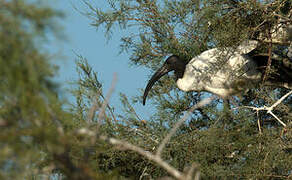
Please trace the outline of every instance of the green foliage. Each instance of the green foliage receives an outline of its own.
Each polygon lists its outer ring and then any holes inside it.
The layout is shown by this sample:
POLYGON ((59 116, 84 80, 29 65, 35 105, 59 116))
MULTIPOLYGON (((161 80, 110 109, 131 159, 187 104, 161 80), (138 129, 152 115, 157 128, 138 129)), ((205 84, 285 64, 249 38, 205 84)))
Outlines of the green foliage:
MULTIPOLYGON (((189 120, 176 134, 167 145, 164 150, 162 155, 165 160, 175 167, 182 171, 194 162, 199 163, 203 179, 218 178, 244 178, 284 179, 289 177, 291 162, 291 130, 288 128, 283 130, 281 126, 275 125, 274 120, 269 116, 262 115, 261 119, 265 122, 262 134, 259 133, 257 126, 257 120, 254 112, 248 109, 229 110, 228 108, 221 110, 217 106, 221 102, 217 100, 205 108, 197 110, 189 120)), ((105 117, 106 121, 101 128, 103 132, 112 137, 121 139, 143 148, 147 151, 154 152, 173 124, 180 116, 179 114, 175 116, 170 116, 174 111, 169 112, 160 110, 161 115, 152 117, 152 119, 146 120, 140 118, 125 95, 121 94, 121 100, 124 105, 123 112, 126 114, 113 117, 107 108, 105 117)), ((89 159, 93 158, 93 161, 97 161, 98 167, 100 171, 109 173, 115 173, 124 178, 137 179, 143 174, 143 178, 155 178, 168 175, 165 171, 152 162, 134 152, 126 150, 121 147, 116 148, 103 144, 105 150, 92 152, 88 155, 89 159)), ((87 70, 92 68, 83 68, 84 72, 87 76, 83 79, 92 78, 85 82, 92 82, 95 72, 86 73, 87 70)), ((78 63, 80 67, 88 66, 87 62, 82 60, 78 63), (83 66, 80 62, 84 62, 83 66)), ((285 107, 286 104, 291 104, 291 97, 280 106, 285 107)), ((272 98, 278 99, 284 93, 278 92, 278 95, 272 98)), ((285 117, 285 113, 279 113, 280 117, 285 117)), ((87 90, 83 92, 90 92, 87 85, 87 90)), ((254 104, 253 100, 247 103, 254 104)), ((198 98, 204 98, 197 94, 198 98)), ((87 143, 83 138, 84 145, 87 143)), ((86 109, 91 109, 89 105, 86 109)), ((90 102, 95 101, 91 98, 90 102)), ((94 146, 93 149, 98 147, 94 146)))
MULTIPOLYGON (((144 120, 136 112, 127 96, 121 93, 120 98, 123 105, 122 114, 117 115, 113 105, 107 103, 98 75, 81 55, 77 55, 77 70, 79 77, 72 92, 77 101, 68 112, 63 110, 63 102, 59 97, 58 85, 52 80, 57 69, 51 63, 47 53, 41 48, 47 33, 51 31, 55 33, 56 28, 54 19, 63 15, 45 5, 37 5, 24 0, 6 1, 0 0, 0 153, 0 179, 43 179, 51 176, 57 179, 155 179, 168 175, 166 171, 153 162, 133 152, 118 146, 113 146, 100 139, 100 135, 121 139, 142 148, 147 151, 155 153, 161 142, 169 131, 188 109, 209 95, 201 92, 183 93, 177 90, 173 78, 167 77, 158 82, 149 95, 158 113, 144 120)), ((285 89, 273 89, 260 87, 227 101, 215 100, 205 107, 195 110, 183 125, 166 145, 162 153, 162 158, 171 165, 181 171, 185 171, 194 162, 198 164, 203 179, 287 179, 291 177, 292 157, 291 150, 292 146, 291 115, 292 98, 287 98, 275 108, 274 113, 289 126, 282 128, 273 117, 261 111, 258 115, 253 111, 242 106, 270 106, 286 93, 285 89), (257 128, 258 119, 260 119, 262 134, 257 128)), ((89 1, 83 1, 89 9, 88 15, 94 20, 92 24, 98 28, 104 26, 109 37, 116 27, 136 32, 121 39, 121 49, 131 54, 130 63, 140 66, 144 66, 154 70, 161 64, 164 57, 170 53, 177 54, 186 61, 203 51, 214 46, 223 47, 230 46, 234 47, 247 38, 259 38, 259 32, 267 32, 277 21, 275 14, 288 18, 291 10, 291 1, 287 0, 264 1, 196 0, 169 1, 131 0, 109 0, 110 10, 106 11, 92 6, 89 1)), ((134 97, 134 102, 140 102, 141 97, 134 97)), ((266 45, 258 51, 266 53, 266 45)), ((284 56, 279 55, 280 63, 284 56)))
POLYGON ((61 105, 57 100, 57 86, 51 79, 56 69, 49 64, 49 60, 44 53, 40 52, 34 40, 44 34, 49 27, 45 23, 58 15, 51 9, 47 7, 38 8, 34 5, 30 4, 26 4, 22 1, 1 1, 0 4, 0 68, 0 89, 1 93, 0 98, 0 127, 1 131, 0 136, 1 155, 0 160, 0 174, 5 179, 16 179, 27 176, 34 172, 38 169, 35 164, 30 162, 35 162, 44 157, 40 150, 43 149, 42 145, 54 146, 56 139, 51 135, 56 134, 57 129, 51 119, 61 114, 60 109, 61 105))
MULTIPOLYGON (((247 39, 261 39, 260 34, 267 38, 270 30, 278 21, 280 16, 289 19, 291 8, 291 1, 287 0, 263 1, 254 1, 244 0, 240 1, 220 0, 203 1, 187 0, 180 1, 172 0, 158 1, 140 0, 132 1, 128 0, 108 1, 111 9, 105 10, 93 6, 89 1, 84 0, 85 4, 89 9, 88 15, 92 20, 92 25, 98 28, 104 27, 109 38, 116 28, 129 30, 131 34, 121 39, 121 50, 131 54, 130 63, 156 70, 161 64, 166 56, 170 54, 176 54, 186 61, 205 50, 216 46, 221 48, 238 46, 241 42, 247 39)), ((246 108, 237 108, 244 106, 270 106, 287 92, 283 89, 271 90, 273 89, 259 87, 241 95, 227 103, 219 100, 214 101, 206 107, 196 110, 170 141, 163 152, 163 157, 172 165, 182 171, 194 162, 199 163, 204 179, 230 178, 284 179, 291 175, 291 152, 287 149, 291 148, 291 142, 284 137, 282 132, 286 132, 285 136, 289 136, 291 123, 291 98, 286 99, 274 111, 289 127, 284 129, 277 123, 273 117, 263 112, 256 113, 246 108), (258 130, 257 123, 258 117, 261 121, 262 135, 258 130)), ((183 93, 177 90, 172 77, 166 77, 157 82, 148 96, 157 109, 157 114, 146 120, 140 119, 124 95, 121 96, 125 109, 126 116, 120 116, 118 121, 123 122, 121 128, 116 130, 116 138, 123 139, 150 151, 154 151, 170 129, 179 118, 192 106, 208 95, 204 93, 183 93), (126 126, 129 132, 119 134, 126 126)), ((138 179, 145 168, 150 177, 155 178, 165 176, 165 172, 149 163, 143 168, 139 165, 144 163, 139 159, 133 158, 132 152, 123 152, 123 158, 131 168, 139 163, 138 173, 133 174, 128 170, 121 168, 121 154, 115 151, 110 153, 111 166, 107 166, 108 170, 116 169, 123 174, 131 174, 134 179, 138 179)), ((268 45, 264 43, 259 53, 268 53, 268 45)), ((280 53, 279 62, 283 61, 285 55, 280 53)), ((142 97, 135 97, 134 102, 140 102, 142 97)), ((274 50, 280 48, 275 45, 274 50)))
MULTIPOLYGON (((106 11, 98 8, 91 5, 89 1, 83 0, 89 9, 88 15, 92 21, 92 25, 98 28, 105 27, 107 33, 110 37, 114 28, 118 27, 124 29, 130 30, 130 35, 122 38, 121 43, 122 50, 129 52, 131 56, 130 61, 132 64, 145 66, 155 70, 167 55, 172 54, 178 55, 186 61, 205 50, 212 47, 235 47, 243 41, 249 38, 258 38, 260 32, 267 36, 267 32, 271 27, 277 23, 278 19, 275 14, 288 17, 287 11, 291 8, 291 2, 287 0, 283 1, 278 0, 265 2, 259 1, 231 1, 227 0, 219 1, 215 0, 207 1, 188 0, 180 1, 170 0, 172 1, 143 1, 131 1, 127 0, 113 1, 108 1, 111 8, 106 11)), ((149 93, 158 96, 167 94, 171 91, 177 92, 172 80, 165 78, 149 93)), ((159 105, 164 103, 164 98, 157 100, 159 105)), ((263 51, 267 54, 267 47, 263 51)))
POLYGON ((62 179, 103 179, 107 177, 114 177, 114 175, 104 175, 98 171, 96 162, 86 163, 87 154, 91 152, 90 147, 94 147, 94 150, 103 149, 102 145, 99 146, 94 144, 88 143, 90 139, 84 138, 76 132, 83 124, 76 125, 77 119, 75 114, 63 110, 63 101, 58 98, 59 93, 58 86, 52 79, 56 71, 56 67, 51 63, 48 55, 42 47, 44 41, 38 41, 46 38, 47 32, 58 30, 53 28, 55 23, 54 19, 60 17, 62 14, 45 5, 38 5, 25 1, 18 0, 14 1, 0 1, 0 92, 0 179, 39 179, 50 178, 51 175, 61 174, 62 179))

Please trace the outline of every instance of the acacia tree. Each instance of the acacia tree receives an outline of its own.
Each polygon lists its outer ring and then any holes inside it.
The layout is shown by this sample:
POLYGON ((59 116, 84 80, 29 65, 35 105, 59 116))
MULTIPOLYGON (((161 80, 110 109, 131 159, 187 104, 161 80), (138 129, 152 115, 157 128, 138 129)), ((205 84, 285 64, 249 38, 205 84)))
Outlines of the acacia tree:
MULTIPOLYGON (((228 47, 236 47, 246 39, 257 39, 262 44, 256 53, 264 53, 271 57, 273 52, 277 55, 279 64, 289 62, 288 47, 291 40, 287 36, 276 42, 271 40, 271 33, 280 21, 287 25, 291 24, 291 4, 290 0, 259 1, 239 0, 241 1, 217 0, 206 1, 202 0, 166 1, 135 0, 137 1, 122 0, 118 1, 108 1, 110 9, 104 10, 94 6, 88 1, 83 1, 89 9, 87 14, 92 21, 93 26, 106 29, 106 34, 110 37, 114 28, 125 29, 131 33, 121 39, 121 49, 131 54, 130 63, 156 70, 168 54, 178 54, 183 60, 187 61, 207 49, 215 47, 223 48, 228 47)), ((258 106, 271 105, 289 91, 285 89, 274 89, 260 86, 235 98, 228 108, 221 109, 222 101, 218 99, 214 101, 206 107, 197 109, 183 126, 177 132, 163 152, 162 156, 169 160, 170 164, 182 171, 193 162, 199 162, 203 177, 209 178, 222 177, 232 177, 274 179, 290 178, 291 172, 291 141, 287 139, 291 138, 291 98, 288 98, 275 108, 276 115, 282 119, 288 126, 284 129, 271 115, 261 111, 253 111, 242 106, 258 106), (263 129, 260 133, 256 122, 260 122, 263 129)), ((182 93, 176 87, 172 77, 166 77, 154 86, 149 96, 157 109, 157 113, 143 124, 123 95, 122 100, 127 108, 128 115, 122 119, 130 124, 136 129, 143 132, 139 138, 117 133, 119 137, 138 145, 149 151, 155 151, 155 149, 173 125, 183 114, 187 110, 208 94, 195 92, 187 93, 182 93), (146 140, 142 141, 143 136, 146 140)), ((105 170, 117 169, 124 175, 137 178, 146 173, 151 177, 158 177, 166 175, 164 171, 133 157, 131 153, 118 154, 112 153, 103 154, 107 158, 108 165, 102 164, 105 170), (134 172, 128 169, 121 168, 126 163, 133 167, 137 167, 134 172)), ((272 71, 266 70, 266 76, 272 76, 272 71)), ((141 102, 142 97, 136 97, 134 102, 141 102)))

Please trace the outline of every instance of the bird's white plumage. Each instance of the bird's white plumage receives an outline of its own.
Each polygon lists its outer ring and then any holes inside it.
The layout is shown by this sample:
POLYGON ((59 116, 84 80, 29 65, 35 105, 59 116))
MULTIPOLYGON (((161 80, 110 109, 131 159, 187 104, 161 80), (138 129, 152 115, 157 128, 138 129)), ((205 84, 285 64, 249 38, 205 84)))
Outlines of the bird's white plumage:
POLYGON ((222 51, 217 48, 212 49, 205 51, 199 55, 193 58, 186 66, 185 72, 183 77, 177 80, 177 84, 178 88, 184 91, 207 91, 218 95, 224 98, 231 95, 236 93, 251 86, 261 79, 261 73, 255 68, 257 67, 254 61, 249 57, 245 54, 255 49, 257 45, 257 41, 252 41, 250 40, 237 47, 233 53, 231 49, 229 49, 222 51))

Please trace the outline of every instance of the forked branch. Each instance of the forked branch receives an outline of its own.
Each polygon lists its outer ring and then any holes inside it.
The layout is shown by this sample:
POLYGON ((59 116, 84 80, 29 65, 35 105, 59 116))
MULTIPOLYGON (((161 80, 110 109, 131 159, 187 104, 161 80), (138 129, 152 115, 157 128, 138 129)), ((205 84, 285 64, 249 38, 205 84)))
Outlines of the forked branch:
MULTIPOLYGON (((269 107, 266 106, 260 107, 244 106, 242 107, 249 108, 256 111, 258 116, 258 112, 261 111, 267 111, 267 113, 271 115, 281 124, 285 127, 288 126, 282 121, 272 112, 274 108, 278 105, 286 98, 290 95, 292 94, 292 90, 283 96, 271 106, 269 107)), ((259 118, 258 120, 258 125, 259 123, 259 118)), ((260 130, 260 127, 259 128, 260 130)))

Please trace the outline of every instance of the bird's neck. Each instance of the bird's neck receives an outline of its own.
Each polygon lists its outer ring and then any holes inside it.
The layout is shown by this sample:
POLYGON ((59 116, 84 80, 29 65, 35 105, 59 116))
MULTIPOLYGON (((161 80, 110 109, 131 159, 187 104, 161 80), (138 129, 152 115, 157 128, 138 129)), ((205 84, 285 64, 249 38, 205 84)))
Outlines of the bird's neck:
POLYGON ((182 78, 183 78, 186 67, 186 63, 185 62, 181 62, 183 63, 178 64, 174 72, 176 76, 177 79, 182 78))

